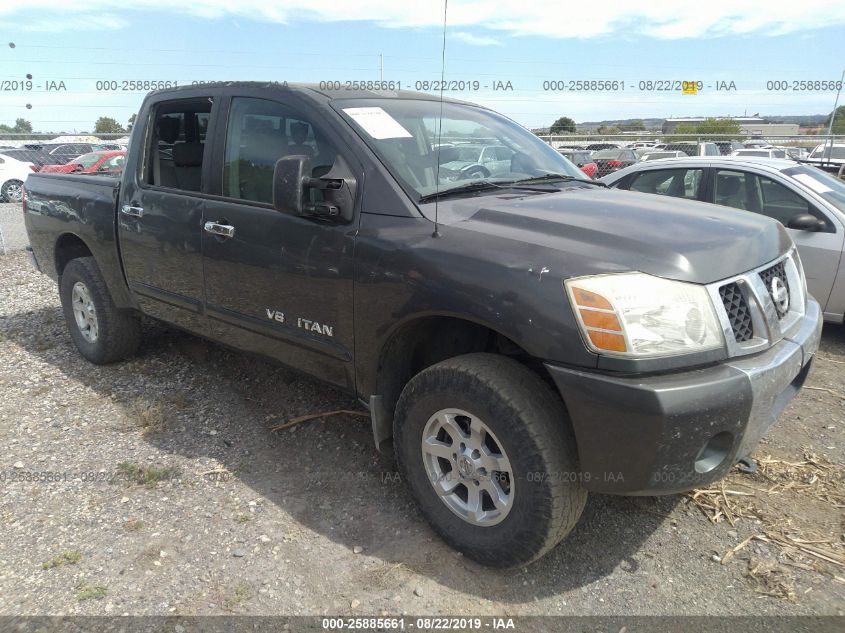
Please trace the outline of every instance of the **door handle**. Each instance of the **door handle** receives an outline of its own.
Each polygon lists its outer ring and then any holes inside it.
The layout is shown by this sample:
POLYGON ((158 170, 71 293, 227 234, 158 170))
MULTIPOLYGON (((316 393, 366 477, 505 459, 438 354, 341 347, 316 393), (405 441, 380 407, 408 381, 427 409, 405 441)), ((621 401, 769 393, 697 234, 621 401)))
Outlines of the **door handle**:
POLYGON ((144 212, 143 208, 126 204, 121 207, 121 212, 125 215, 129 216, 138 217, 138 218, 142 217, 144 212))
POLYGON ((230 225, 220 224, 213 222, 206 222, 204 225, 204 230, 209 233, 215 235, 222 237, 229 238, 233 237, 235 233, 235 227, 230 225))

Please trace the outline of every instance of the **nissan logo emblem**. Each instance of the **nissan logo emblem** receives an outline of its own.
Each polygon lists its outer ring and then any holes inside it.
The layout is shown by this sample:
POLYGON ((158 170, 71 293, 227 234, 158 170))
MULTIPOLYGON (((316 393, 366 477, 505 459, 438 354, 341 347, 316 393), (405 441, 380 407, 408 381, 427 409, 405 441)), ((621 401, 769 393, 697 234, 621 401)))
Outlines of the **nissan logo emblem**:
POLYGON ((787 288, 782 279, 778 277, 774 277, 771 282, 771 295, 779 313, 784 314, 789 310, 789 293, 787 288))

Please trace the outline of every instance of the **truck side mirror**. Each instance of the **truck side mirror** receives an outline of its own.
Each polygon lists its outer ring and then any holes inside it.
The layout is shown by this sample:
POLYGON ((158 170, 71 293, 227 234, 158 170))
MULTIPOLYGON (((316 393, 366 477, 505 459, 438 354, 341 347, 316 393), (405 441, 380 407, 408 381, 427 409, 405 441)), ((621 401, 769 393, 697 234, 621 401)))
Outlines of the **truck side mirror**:
POLYGON ((304 204, 305 179, 310 177, 311 170, 309 157, 304 156, 288 156, 278 160, 274 168, 272 194, 274 208, 280 212, 303 216, 304 204))
POLYGON ((273 205, 280 212, 338 222, 348 222, 352 220, 357 185, 351 171, 342 156, 338 155, 329 171, 318 178, 311 177, 312 170, 310 158, 303 156, 289 156, 278 160, 274 168, 273 185, 273 205), (320 200, 312 205, 310 196, 305 193, 310 189, 318 190, 322 193, 316 197, 320 200))
POLYGON ((826 226, 824 222, 812 214, 806 213, 800 213, 791 217, 787 225, 787 227, 791 229, 815 232, 824 230, 826 226))

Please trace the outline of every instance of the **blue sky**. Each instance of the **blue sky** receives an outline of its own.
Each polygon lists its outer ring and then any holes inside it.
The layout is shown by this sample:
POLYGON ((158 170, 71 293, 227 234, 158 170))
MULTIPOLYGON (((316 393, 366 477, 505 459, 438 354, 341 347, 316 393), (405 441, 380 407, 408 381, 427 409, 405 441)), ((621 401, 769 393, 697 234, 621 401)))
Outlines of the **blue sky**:
MULTIPOLYGON (((845 64, 845 2, 774 3, 762 0, 711 0, 707 5, 654 0, 636 3, 607 0, 601 4, 535 1, 531 3, 500 0, 450 0, 446 50, 446 80, 479 82, 480 89, 446 94, 490 106, 531 127, 546 125, 562 114, 579 121, 654 116, 811 114, 831 111, 836 90, 767 90, 767 81, 839 81, 845 64), (617 80, 626 88, 612 92, 544 91, 543 81, 617 80), (702 80, 706 88, 698 95, 640 89, 640 81, 702 80), (492 91, 495 82, 510 83, 514 90, 492 91), (735 84, 736 90, 715 91, 717 83, 735 84)), ((59 9, 46 0, 5 0, 0 6, 0 21, 6 25, 0 56, 0 120, 9 124, 22 115, 43 131, 80 131, 91 129, 97 116, 111 116, 124 123, 140 105, 144 91, 98 90, 97 81, 159 80, 180 82, 228 79, 262 79, 317 82, 323 80, 377 80, 380 76, 379 54, 384 56, 384 80, 401 81, 404 88, 440 78, 443 8, 441 0, 420 0, 412 7, 388 0, 244 0, 236 4, 225 0, 136 0, 124 9, 107 0, 92 0, 59 9), (14 84, 29 73, 34 78, 31 91, 14 84), (45 91, 49 81, 65 83, 66 91, 45 91)))

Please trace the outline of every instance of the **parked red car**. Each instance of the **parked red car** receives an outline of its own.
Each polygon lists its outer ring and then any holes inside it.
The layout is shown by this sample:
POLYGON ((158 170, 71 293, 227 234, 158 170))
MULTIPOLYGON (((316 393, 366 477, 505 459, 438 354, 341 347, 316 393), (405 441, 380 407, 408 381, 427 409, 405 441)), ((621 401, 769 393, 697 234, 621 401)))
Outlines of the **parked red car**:
POLYGON ((118 173, 122 172, 125 161, 126 151, 98 151, 82 155, 65 164, 57 165, 45 165, 39 170, 43 173, 118 173))
POLYGON ((595 178, 598 169, 598 165, 592 161, 591 152, 584 150, 578 150, 567 148, 558 149, 559 153, 571 161, 585 173, 590 178, 595 178))

